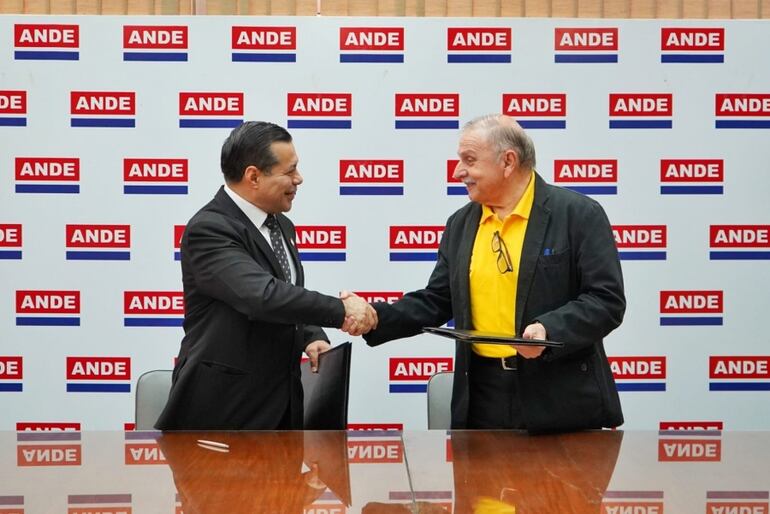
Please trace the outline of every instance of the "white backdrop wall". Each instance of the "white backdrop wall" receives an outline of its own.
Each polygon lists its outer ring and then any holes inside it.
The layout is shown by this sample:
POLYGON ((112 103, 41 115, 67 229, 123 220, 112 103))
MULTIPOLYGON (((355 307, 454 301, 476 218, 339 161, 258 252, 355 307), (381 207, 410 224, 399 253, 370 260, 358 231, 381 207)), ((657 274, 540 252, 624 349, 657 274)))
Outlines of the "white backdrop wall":
MULTIPOLYGON (((627 429, 679 426, 738 429, 770 428, 770 352, 764 322, 768 305, 770 114, 770 71, 758 49, 770 47, 770 25, 765 22, 470 19, 99 17, 0 17, 0 430, 32 426, 114 430, 132 421, 134 381, 143 371, 171 367, 181 339, 181 273, 175 254, 180 225, 213 196, 222 181, 218 163, 221 144, 232 125, 244 119, 269 120, 290 127, 305 179, 290 215, 299 227, 308 287, 331 294, 348 288, 371 297, 393 298, 424 285, 432 269, 436 237, 447 217, 468 200, 448 183, 447 162, 455 157, 457 126, 477 115, 504 110, 526 124, 538 150, 538 171, 547 181, 581 189, 602 203, 617 231, 628 300, 626 320, 605 342, 621 392, 627 429), (387 181, 365 180, 356 171, 387 169, 387 181), (374 44, 357 48, 369 36, 374 44)), ((452 366, 453 343, 425 335, 371 349, 355 339, 349 422, 362 426, 420 428, 426 425, 424 385, 430 372, 452 366)), ((344 333, 328 330, 334 343, 349 339, 344 333)))

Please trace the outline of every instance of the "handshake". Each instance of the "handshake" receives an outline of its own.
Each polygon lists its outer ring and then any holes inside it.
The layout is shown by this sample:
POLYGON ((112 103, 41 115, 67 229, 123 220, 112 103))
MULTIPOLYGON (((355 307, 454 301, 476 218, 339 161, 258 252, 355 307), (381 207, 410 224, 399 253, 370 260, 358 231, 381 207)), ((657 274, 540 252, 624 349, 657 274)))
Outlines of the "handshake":
POLYGON ((377 328, 378 320, 377 314, 373 307, 362 298, 349 291, 341 291, 340 298, 344 304, 345 312, 345 319, 341 329, 352 336, 359 336, 377 328))

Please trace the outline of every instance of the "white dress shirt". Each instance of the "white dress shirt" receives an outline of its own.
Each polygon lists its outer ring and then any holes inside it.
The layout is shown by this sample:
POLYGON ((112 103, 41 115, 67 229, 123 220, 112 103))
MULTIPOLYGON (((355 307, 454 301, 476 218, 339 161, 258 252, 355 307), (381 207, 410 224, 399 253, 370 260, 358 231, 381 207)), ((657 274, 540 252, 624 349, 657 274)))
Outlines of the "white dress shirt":
MULTIPOLYGON (((228 195, 254 225, 272 249, 272 247, 269 228, 265 224, 268 214, 253 204, 243 198, 225 184, 223 189, 228 195)), ((291 283, 296 285, 297 275, 296 266, 289 250, 287 242, 283 236, 282 241, 286 255, 287 255, 291 272, 291 283)))

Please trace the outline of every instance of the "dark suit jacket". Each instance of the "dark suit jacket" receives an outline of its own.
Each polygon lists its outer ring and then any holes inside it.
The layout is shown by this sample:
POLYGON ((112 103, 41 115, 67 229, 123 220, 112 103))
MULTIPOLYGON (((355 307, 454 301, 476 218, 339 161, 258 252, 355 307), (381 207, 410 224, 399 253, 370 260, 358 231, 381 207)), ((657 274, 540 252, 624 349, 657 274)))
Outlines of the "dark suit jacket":
POLYGON ((297 270, 297 286, 284 282, 281 269, 270 246, 254 225, 221 188, 213 200, 194 215, 187 225, 181 242, 182 272, 185 301, 184 336, 173 376, 173 382, 168 402, 155 427, 164 430, 203 429, 275 429, 288 407, 293 428, 302 428, 302 393, 299 364, 301 353, 310 341, 327 338, 317 325, 340 328, 344 319, 344 308, 340 299, 303 289, 304 276, 295 245, 295 230, 290 220, 282 215, 276 215, 297 270))
MULTIPOLYGON (((619 398, 602 342, 603 338, 621 323, 625 309, 622 275, 611 227, 602 207, 594 200, 574 192, 547 184, 536 174, 535 195, 522 250, 516 300, 516 326, 519 331, 536 320, 544 324, 549 339, 566 342, 565 348, 548 350, 538 359, 518 359, 518 384, 527 428, 531 431, 555 431, 618 426, 623 422, 619 398)), ((368 344, 374 346, 390 340, 419 334, 423 326, 440 326, 453 317, 457 328, 472 329, 469 284, 469 268, 472 250, 481 214, 481 205, 469 203, 449 217, 440 245, 437 263, 425 289, 409 293, 393 305, 375 304, 379 319, 378 329, 365 336, 368 344)), ((452 410, 452 428, 465 428, 467 424, 470 345, 457 342, 456 349, 452 410)))

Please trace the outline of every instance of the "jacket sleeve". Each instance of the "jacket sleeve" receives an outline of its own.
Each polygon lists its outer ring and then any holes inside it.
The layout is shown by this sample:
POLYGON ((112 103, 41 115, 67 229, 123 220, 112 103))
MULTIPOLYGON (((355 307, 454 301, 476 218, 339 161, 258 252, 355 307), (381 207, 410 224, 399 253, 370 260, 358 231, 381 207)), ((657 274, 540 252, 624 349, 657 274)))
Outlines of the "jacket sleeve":
POLYGON ((550 350, 548 358, 557 358, 580 350, 600 341, 622 322, 626 305, 621 267, 615 242, 609 221, 604 211, 598 203, 592 201, 580 216, 573 216, 570 221, 571 241, 574 246, 573 263, 577 278, 577 294, 575 298, 555 309, 537 316, 537 320, 544 325, 549 339, 568 343, 564 348, 550 350))
POLYGON ((286 324, 308 324, 340 328, 344 319, 344 307, 340 299, 293 285, 275 277, 250 255, 237 231, 224 220, 213 216, 208 216, 188 226, 185 231, 182 244, 183 257, 189 265, 195 282, 194 286, 202 293, 229 306, 253 320, 286 324))
POLYGON ((405 294, 403 298, 392 304, 380 302, 374 304, 378 317, 378 328, 363 336, 369 346, 375 346, 396 339, 408 337, 421 333, 424 326, 440 326, 447 322, 452 317, 452 305, 450 285, 450 271, 449 260, 452 218, 446 224, 438 252, 437 262, 425 288, 405 294))

